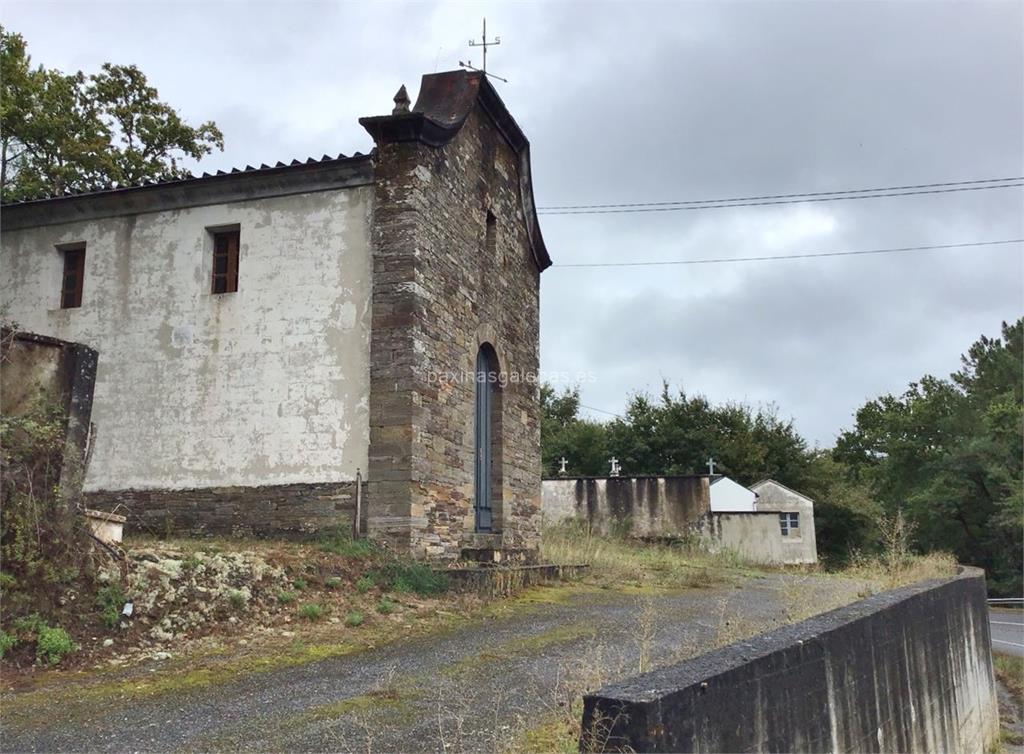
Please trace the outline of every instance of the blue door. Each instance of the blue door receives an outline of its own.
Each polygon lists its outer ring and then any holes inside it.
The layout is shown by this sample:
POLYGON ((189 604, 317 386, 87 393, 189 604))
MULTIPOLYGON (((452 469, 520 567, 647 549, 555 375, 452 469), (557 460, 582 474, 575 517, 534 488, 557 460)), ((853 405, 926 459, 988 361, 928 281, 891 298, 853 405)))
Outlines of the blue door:
POLYGON ((490 532, 492 527, 491 485, 492 479, 492 423, 491 418, 496 376, 492 368, 491 360, 485 348, 481 347, 476 358, 475 401, 475 495, 474 501, 475 517, 475 530, 479 532, 490 532))

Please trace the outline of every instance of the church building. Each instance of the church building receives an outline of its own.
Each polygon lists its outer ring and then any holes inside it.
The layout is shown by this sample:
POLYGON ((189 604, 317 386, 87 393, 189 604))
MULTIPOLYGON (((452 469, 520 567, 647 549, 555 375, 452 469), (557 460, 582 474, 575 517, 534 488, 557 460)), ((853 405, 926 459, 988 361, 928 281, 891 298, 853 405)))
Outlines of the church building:
POLYGON ((136 531, 235 534, 311 533, 329 527, 352 527, 358 501, 360 530, 398 550, 423 558, 448 559, 483 553, 529 559, 538 547, 540 518, 539 276, 551 263, 537 220, 531 182, 529 143, 485 75, 470 70, 424 75, 414 107, 402 87, 391 114, 359 120, 376 144, 370 155, 339 156, 10 204, 2 208, 0 314, 24 331, 84 344, 99 351, 84 502, 90 507, 125 513, 136 531))

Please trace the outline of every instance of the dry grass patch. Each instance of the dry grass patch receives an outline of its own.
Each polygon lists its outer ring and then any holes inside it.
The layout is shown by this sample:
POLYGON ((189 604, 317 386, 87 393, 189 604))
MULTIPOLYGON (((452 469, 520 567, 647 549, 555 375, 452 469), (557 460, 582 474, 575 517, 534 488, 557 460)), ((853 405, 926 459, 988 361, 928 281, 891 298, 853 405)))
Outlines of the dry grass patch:
POLYGON ((675 588, 706 588, 725 582, 732 575, 753 575, 761 572, 730 552, 710 554, 694 542, 679 542, 668 544, 635 540, 617 535, 601 535, 584 522, 571 520, 544 529, 541 542, 541 556, 544 561, 559 564, 586 564, 591 567, 586 579, 603 585, 675 588))

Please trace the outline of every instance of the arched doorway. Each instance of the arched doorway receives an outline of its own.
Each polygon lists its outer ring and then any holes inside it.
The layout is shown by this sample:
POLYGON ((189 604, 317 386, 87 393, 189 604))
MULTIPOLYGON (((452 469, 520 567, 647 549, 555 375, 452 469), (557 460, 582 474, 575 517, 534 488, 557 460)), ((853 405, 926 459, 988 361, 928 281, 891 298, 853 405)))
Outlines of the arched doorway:
POLYGON ((490 532, 500 528, 501 470, 501 390, 497 355, 490 344, 484 342, 478 350, 475 369, 474 498, 475 532, 490 532))

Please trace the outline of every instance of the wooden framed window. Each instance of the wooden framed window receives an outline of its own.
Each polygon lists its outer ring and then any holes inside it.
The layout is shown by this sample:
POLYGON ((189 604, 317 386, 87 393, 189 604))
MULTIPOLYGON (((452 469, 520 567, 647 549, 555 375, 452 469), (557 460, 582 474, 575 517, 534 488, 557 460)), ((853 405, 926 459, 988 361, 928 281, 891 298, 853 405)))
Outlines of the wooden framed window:
POLYGON ((211 293, 216 294, 237 292, 238 286, 239 248, 240 232, 237 228, 232 230, 213 231, 213 260, 211 293))
POLYGON ((61 309, 77 308, 81 306, 82 299, 85 265, 85 244, 59 249, 63 255, 63 268, 61 302, 61 309))

